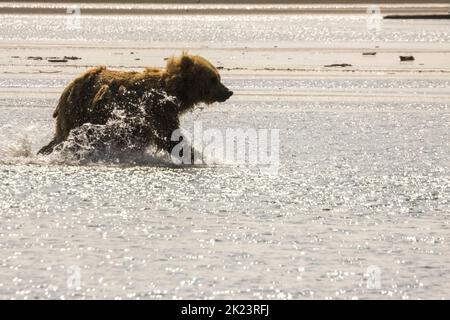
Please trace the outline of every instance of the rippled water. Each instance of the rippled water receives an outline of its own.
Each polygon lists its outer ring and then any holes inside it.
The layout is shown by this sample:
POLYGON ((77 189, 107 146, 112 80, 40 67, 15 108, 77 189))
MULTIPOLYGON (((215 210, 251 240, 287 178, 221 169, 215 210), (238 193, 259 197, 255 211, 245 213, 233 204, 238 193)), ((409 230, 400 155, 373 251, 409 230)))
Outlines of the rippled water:
MULTIPOLYGON (((245 298, 406 297, 415 298, 448 297, 450 262, 447 258, 450 205, 449 142, 450 106, 446 104, 341 104, 280 102, 268 103, 246 101, 238 103, 229 102, 187 115, 183 123, 186 128, 200 118, 205 127, 264 127, 281 129, 281 162, 278 175, 265 175, 250 166, 220 166, 177 168, 149 164, 144 166, 94 164, 86 166, 60 164, 31 155, 16 153, 2 145, 4 153, 0 161, 1 227, 0 293, 3 298, 119 297, 126 298, 245 298), (380 290, 366 289, 366 269, 373 264, 382 269, 382 286, 380 290), (80 290, 70 290, 67 283, 75 271, 80 274, 80 290)), ((30 100, 26 103, 3 100, 1 110, 0 136, 11 139, 17 151, 35 151, 48 137, 51 126, 48 117, 52 100, 30 100), (21 137, 28 145, 19 144, 21 137)))
POLYGON ((409 21, 395 20, 383 20, 380 32, 367 29, 367 15, 360 15, 203 15, 183 15, 103 16, 81 15, 80 29, 67 28, 67 24, 70 17, 62 15, 0 15, 1 22, 0 29, 0 39, 54 40, 109 41, 119 40, 132 41, 142 41, 151 45, 156 42, 164 42, 168 43, 176 41, 191 42, 207 42, 211 43, 220 42, 231 46, 235 43, 276 41, 285 42, 315 41, 320 42, 357 41, 416 42, 436 42, 445 43, 450 42, 449 21, 423 21, 413 24, 409 21))
MULTIPOLYGON (((261 79, 255 80, 255 77, 239 78, 234 77, 228 80, 226 76, 227 86, 233 89, 238 90, 280 90, 289 91, 301 88, 332 89, 384 89, 388 88, 405 89, 426 89, 430 88, 443 89, 450 89, 450 80, 444 79, 393 79, 389 80, 385 79, 329 79, 331 78, 315 79, 308 78, 300 79, 292 78, 284 79, 279 77, 274 79, 261 79)), ((70 80, 58 78, 52 79, 48 77, 45 79, 0 79, 0 87, 11 88, 19 88, 23 87, 34 88, 63 88, 70 80)))

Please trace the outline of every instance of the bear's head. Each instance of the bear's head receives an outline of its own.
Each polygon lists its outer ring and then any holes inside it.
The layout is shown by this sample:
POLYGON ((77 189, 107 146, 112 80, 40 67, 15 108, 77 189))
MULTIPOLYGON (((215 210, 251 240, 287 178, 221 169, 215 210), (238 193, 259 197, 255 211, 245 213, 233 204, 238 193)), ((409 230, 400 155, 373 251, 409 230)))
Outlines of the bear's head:
POLYGON ((223 85, 218 71, 212 64, 205 59, 199 56, 190 55, 184 52, 180 57, 173 57, 168 60, 167 64, 165 82, 167 92, 175 96, 180 100, 184 107, 182 111, 188 110, 198 103, 204 103, 208 104, 216 102, 223 102, 232 96, 233 92, 223 85))

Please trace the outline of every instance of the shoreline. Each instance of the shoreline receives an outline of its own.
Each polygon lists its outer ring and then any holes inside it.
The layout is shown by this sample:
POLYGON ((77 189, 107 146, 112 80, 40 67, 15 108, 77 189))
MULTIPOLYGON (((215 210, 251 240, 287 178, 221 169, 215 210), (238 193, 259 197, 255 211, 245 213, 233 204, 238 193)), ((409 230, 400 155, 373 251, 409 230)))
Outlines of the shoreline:
MULTIPOLYGON (((308 4, 286 3, 268 4, 264 3, 236 4, 209 3, 193 4, 187 4, 173 3, 169 4, 151 3, 74 3, 20 2, 16 3, 0 1, 0 14, 10 15, 17 14, 41 14, 54 14, 61 15, 66 14, 76 6, 83 14, 96 15, 190 15, 203 14, 207 15, 216 14, 236 15, 243 14, 315 14, 367 14, 372 5, 368 3, 364 4, 360 2, 352 4, 346 3, 330 3, 322 1, 318 3, 308 4)), ((450 5, 446 3, 416 4, 411 3, 393 3, 388 4, 377 4, 382 15, 395 16, 405 15, 413 17, 426 16, 426 18, 448 16, 450 11, 450 5)))
POLYGON ((385 19, 400 19, 413 20, 420 19, 439 20, 445 20, 450 19, 450 12, 449 14, 437 15, 427 14, 429 15, 388 15, 383 18, 385 19))

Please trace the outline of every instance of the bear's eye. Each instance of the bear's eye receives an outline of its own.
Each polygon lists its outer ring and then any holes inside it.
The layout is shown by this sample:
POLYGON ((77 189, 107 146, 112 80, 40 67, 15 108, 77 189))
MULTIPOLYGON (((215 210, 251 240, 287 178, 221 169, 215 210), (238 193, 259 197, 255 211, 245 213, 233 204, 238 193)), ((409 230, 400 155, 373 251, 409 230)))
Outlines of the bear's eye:
POLYGON ((218 81, 217 77, 211 77, 210 80, 211 83, 217 83, 218 81))

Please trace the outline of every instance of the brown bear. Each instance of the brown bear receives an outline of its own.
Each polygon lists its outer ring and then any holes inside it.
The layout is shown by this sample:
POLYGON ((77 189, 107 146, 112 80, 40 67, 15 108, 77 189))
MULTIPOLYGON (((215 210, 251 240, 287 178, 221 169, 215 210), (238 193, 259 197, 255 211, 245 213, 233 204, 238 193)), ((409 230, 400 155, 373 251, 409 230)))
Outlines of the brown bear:
POLYGON ((75 79, 64 89, 53 115, 56 120, 56 132, 52 141, 38 151, 38 154, 49 154, 69 138, 76 142, 82 135, 89 143, 91 148, 98 149, 105 145, 123 150, 134 150, 144 151, 150 144, 169 153, 180 141, 171 141, 171 135, 180 125, 179 117, 199 103, 225 102, 234 93, 223 85, 218 70, 204 58, 183 52, 181 56, 168 59, 166 68, 147 68, 141 72, 112 71, 104 67, 97 67, 89 70, 75 79), (119 122, 121 125, 111 125, 119 122))

